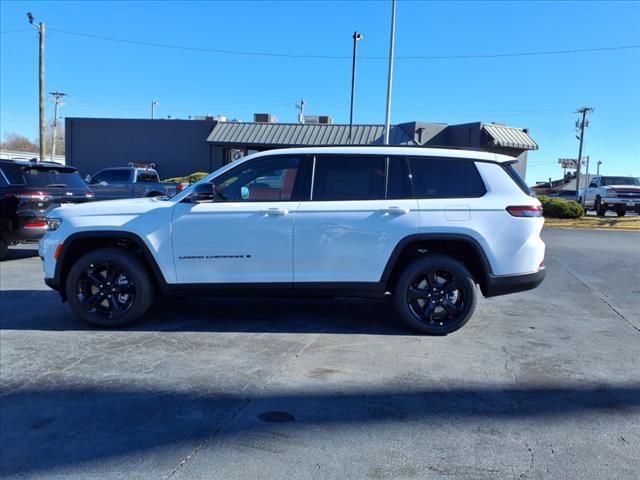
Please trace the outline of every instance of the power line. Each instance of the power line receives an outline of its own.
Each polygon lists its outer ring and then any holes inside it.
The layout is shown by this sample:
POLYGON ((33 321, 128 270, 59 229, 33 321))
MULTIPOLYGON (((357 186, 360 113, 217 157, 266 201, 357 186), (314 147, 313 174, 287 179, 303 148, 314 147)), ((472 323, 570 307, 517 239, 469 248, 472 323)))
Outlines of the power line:
POLYGON ((16 33, 31 32, 34 30, 30 28, 26 28, 28 29, 24 29, 8 30, 0 31, 0 34, 11 34, 16 33))
MULTIPOLYGON (((177 50, 234 55, 310 59, 340 60, 351 59, 351 56, 344 56, 309 54, 280 53, 272 52, 246 51, 222 49, 217 49, 151 42, 126 39, 71 31, 54 28, 50 28, 51 31, 76 36, 101 40, 149 47, 173 49, 177 50)), ((395 60, 432 60, 455 59, 482 59, 553 55, 610 51, 636 49, 640 48, 640 45, 626 45, 624 46, 603 47, 557 50, 525 52, 482 54, 445 55, 423 56, 396 56, 395 60)), ((360 58, 371 60, 388 60, 387 56, 361 56, 360 58)))

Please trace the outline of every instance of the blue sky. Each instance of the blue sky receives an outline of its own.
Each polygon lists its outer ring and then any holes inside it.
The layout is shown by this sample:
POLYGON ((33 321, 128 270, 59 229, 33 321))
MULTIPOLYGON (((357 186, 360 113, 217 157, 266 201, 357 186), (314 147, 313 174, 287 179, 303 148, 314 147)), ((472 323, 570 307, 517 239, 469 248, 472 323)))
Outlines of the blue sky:
MULTIPOLYGON (((190 115, 221 114, 250 122, 253 112, 270 112, 281 121, 296 121, 295 102, 304 97, 308 114, 330 114, 337 123, 348 122, 351 66, 352 33, 355 29, 365 35, 359 46, 355 123, 384 123, 387 61, 368 57, 385 57, 388 52, 390 1, 326 2, 53 2, 2 2, 0 6, 0 132, 16 132, 34 139, 37 135, 37 34, 29 29, 25 14, 28 10, 47 25, 46 91, 61 90, 69 94, 61 116, 149 117, 151 100, 158 100, 157 116, 186 118, 190 115), (338 56, 345 59, 298 58, 238 55, 151 47, 83 37, 57 31, 61 30, 136 41, 221 50, 338 56)), ((394 79, 392 123, 415 120, 449 123, 484 121, 529 128, 541 150, 529 154, 528 183, 562 175, 557 158, 577 156, 576 109, 582 106, 595 107, 585 138, 585 153, 592 161, 603 160, 603 173, 640 175, 640 49, 556 55, 465 59, 397 60, 394 79)), ((399 2, 397 7, 396 56, 427 56, 529 52, 640 45, 640 2, 504 2, 399 2)), ((48 118, 53 115, 53 105, 48 101, 48 118)))

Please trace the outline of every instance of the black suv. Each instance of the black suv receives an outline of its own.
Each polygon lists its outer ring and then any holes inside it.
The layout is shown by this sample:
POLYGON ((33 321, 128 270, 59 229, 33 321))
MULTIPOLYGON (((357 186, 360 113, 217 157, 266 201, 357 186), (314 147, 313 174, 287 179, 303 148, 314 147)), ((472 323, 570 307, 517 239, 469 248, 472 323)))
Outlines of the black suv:
POLYGON ((5 160, 0 160, 0 261, 5 255, 9 244, 37 240, 48 230, 45 219, 47 211, 64 203, 88 202, 94 199, 94 194, 80 176, 75 168, 54 163, 5 160))

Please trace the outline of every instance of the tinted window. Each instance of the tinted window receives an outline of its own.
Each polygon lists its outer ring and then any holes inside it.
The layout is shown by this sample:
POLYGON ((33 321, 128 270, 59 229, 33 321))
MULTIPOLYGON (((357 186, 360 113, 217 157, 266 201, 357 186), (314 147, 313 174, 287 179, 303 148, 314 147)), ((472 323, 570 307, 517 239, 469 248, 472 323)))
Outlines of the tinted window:
POLYGON ((414 191, 417 198, 466 198, 481 197, 487 192, 473 161, 444 158, 420 157, 409 158, 409 167, 413 182, 414 191))
POLYGON ((97 184, 102 182, 106 182, 107 184, 116 183, 129 183, 131 176, 131 171, 127 169, 116 169, 114 170, 106 170, 101 172, 94 176, 91 180, 91 184, 97 184))
POLYGON ((412 189, 406 160, 404 158, 396 157, 389 158, 388 169, 387 192, 386 198, 391 199, 408 199, 414 197, 412 189))
POLYGON ((67 169, 40 167, 35 167, 15 165, 1 167, 10 184, 41 188, 43 187, 60 188, 70 187, 71 188, 86 188, 86 185, 76 171, 67 169))
POLYGON ((367 157, 317 156, 315 163, 313 194, 313 200, 321 201, 344 200, 365 200, 384 199, 385 193, 385 157, 379 156, 367 157))
POLYGON ((636 186, 640 185, 640 179, 632 177, 602 177, 601 186, 612 185, 631 185, 636 186))
POLYGON ((136 182, 139 183, 158 183, 159 181, 157 174, 155 172, 145 171, 140 171, 137 173, 136 182))
POLYGON ((294 189, 300 168, 300 159, 291 156, 274 157, 258 160, 250 163, 246 166, 231 171, 215 179, 216 190, 220 198, 225 201, 288 201, 294 199, 294 189))

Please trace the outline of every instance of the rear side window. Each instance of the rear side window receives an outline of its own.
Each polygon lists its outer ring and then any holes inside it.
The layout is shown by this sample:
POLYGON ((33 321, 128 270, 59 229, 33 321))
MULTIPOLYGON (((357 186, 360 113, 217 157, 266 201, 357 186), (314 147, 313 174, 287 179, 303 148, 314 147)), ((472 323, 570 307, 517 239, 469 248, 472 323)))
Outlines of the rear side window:
POLYGON ((512 164, 508 163, 506 164, 500 164, 506 172, 519 187, 524 193, 530 196, 536 196, 529 188, 525 182, 517 171, 512 164))
POLYGON ((411 182, 406 160, 404 157, 390 157, 388 165, 387 194, 386 199, 410 199, 414 198, 411 182))
POLYGON ((139 183, 159 183, 159 179, 156 173, 155 172, 145 171, 140 171, 137 173, 136 182, 139 183))
POLYGON ((368 200, 385 199, 385 168, 386 158, 382 156, 353 156, 316 156, 313 186, 313 201, 368 200))
POLYGON ((475 198, 483 196, 487 191, 473 161, 469 160, 427 157, 411 157, 408 162, 416 198, 475 198))

